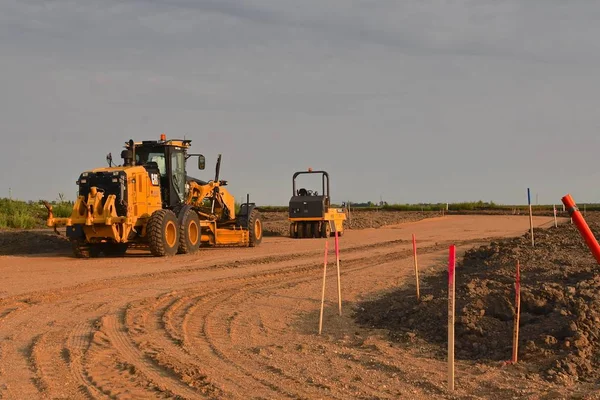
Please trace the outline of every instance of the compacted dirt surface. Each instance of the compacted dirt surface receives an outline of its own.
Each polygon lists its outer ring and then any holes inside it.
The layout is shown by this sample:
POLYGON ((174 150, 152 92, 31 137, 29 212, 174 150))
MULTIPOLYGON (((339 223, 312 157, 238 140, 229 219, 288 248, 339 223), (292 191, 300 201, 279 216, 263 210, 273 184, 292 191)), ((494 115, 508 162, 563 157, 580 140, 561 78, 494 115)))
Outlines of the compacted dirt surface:
POLYGON ((291 239, 279 236, 265 237, 260 247, 204 249, 193 255, 158 258, 134 251, 121 258, 73 259, 64 240, 46 232, 0 232, 0 398, 14 399, 157 398, 271 399, 520 398, 594 398, 598 375, 597 328, 600 280, 595 274, 597 266, 576 229, 563 219, 557 229, 550 217, 534 217, 536 247, 532 250, 528 235, 529 219, 525 216, 459 216, 451 215, 364 229, 349 229, 340 240, 341 316, 339 312, 334 238, 330 238, 322 334, 318 335, 325 239, 291 239), (448 392, 446 380, 445 338, 447 311, 445 298, 448 245, 457 244, 457 338, 456 391, 448 392), (512 279, 516 258, 522 264, 522 319, 520 363, 509 366, 514 293, 512 279), (416 302, 411 236, 414 232, 418 241, 422 299, 416 302))

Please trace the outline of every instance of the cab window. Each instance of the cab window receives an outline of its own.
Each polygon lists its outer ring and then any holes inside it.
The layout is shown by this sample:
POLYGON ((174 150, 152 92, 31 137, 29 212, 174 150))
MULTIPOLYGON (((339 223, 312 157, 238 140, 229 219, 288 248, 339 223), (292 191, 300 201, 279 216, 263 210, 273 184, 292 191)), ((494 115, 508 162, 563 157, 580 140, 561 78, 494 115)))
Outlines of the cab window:
POLYGON ((154 162, 157 164, 161 177, 165 177, 167 172, 165 162, 165 157, 164 153, 160 152, 151 152, 147 153, 136 153, 136 164, 144 164, 148 162, 154 162))

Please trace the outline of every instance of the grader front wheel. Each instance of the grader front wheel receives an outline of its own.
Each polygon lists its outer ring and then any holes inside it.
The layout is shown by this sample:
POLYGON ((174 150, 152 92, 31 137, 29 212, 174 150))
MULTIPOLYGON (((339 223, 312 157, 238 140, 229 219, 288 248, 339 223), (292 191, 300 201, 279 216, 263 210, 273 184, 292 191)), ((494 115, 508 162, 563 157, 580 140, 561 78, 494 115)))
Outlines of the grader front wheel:
POLYGON ((172 210, 161 209, 154 212, 149 219, 147 227, 147 233, 150 252, 155 256, 171 256, 176 254, 178 250, 180 239, 180 232, 176 215, 172 210))
POLYGON ((185 212, 180 229, 180 242, 178 252, 184 254, 193 253, 197 251, 200 245, 201 239, 201 229, 198 214, 193 209, 189 209, 185 212))

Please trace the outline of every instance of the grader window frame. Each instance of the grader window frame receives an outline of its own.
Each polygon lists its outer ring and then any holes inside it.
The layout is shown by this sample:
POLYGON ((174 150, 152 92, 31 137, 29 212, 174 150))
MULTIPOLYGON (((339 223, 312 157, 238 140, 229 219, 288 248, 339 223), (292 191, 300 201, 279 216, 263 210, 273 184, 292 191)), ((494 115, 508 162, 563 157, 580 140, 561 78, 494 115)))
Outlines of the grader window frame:
POLYGON ((145 141, 135 144, 136 163, 138 162, 142 165, 151 162, 150 155, 160 156, 164 161, 164 169, 159 168, 161 176, 161 192, 163 200, 163 206, 171 209, 181 204, 185 201, 185 187, 187 175, 186 154, 186 148, 184 147, 162 142, 152 141, 145 141))

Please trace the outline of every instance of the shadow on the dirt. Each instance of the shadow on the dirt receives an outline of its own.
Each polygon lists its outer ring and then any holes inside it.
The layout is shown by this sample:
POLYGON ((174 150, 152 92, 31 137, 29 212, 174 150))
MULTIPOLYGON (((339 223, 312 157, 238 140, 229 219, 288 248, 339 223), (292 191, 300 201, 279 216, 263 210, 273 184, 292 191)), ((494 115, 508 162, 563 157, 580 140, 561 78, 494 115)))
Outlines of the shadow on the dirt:
MULTIPOLYGON (((70 241, 65 235, 64 230, 58 234, 49 229, 38 229, 36 230, 0 230, 0 256, 48 257, 70 257, 75 259, 70 241)), ((154 257, 146 248, 134 246, 129 248, 126 254, 120 255, 107 255, 102 253, 97 257, 92 258, 141 258, 154 257)), ((202 252, 216 250, 221 251, 221 248, 217 248, 210 246, 201 246, 200 251, 202 252)), ((262 236, 282 236, 279 232, 264 231, 262 236)), ((235 244, 232 248, 239 248, 235 244)), ((229 246, 218 246, 221 247, 231 247, 229 246)))
MULTIPOLYGON (((26 231, 8 230, 6 231, 0 231, 0 256, 48 257, 69 257, 74 258, 71 244, 68 238, 62 232, 60 235, 51 230, 32 230, 26 231)), ((99 258, 132 257, 138 258, 143 257, 151 257, 151 255, 137 249, 129 249, 125 255, 116 256, 110 255, 100 254, 99 258)))
MULTIPOLYGON (((327 296, 324 303, 322 333, 332 340, 344 340, 349 334, 353 334, 360 328, 352 318, 347 318, 346 314, 351 315, 351 311, 354 306, 353 303, 343 300, 342 303, 343 316, 339 315, 338 303, 337 298, 328 298, 332 296, 327 296)), ((310 311, 298 314, 292 326, 298 332, 305 335, 318 335, 320 315, 320 300, 313 300, 316 308, 310 311)))
POLYGON ((263 232, 263 236, 266 237, 280 237, 284 236, 282 233, 274 230, 264 230, 263 232))
POLYGON ((5 255, 20 255, 24 256, 47 255, 60 253, 60 255, 71 252, 71 246, 67 238, 58 235, 52 231, 48 230, 14 231, 0 231, 0 256, 5 255))

